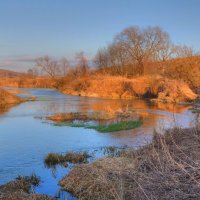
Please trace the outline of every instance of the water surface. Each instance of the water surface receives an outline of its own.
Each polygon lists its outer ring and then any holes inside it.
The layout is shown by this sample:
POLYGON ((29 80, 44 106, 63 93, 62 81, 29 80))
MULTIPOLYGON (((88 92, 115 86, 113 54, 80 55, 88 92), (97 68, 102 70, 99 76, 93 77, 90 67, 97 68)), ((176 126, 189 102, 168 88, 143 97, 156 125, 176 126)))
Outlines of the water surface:
POLYGON ((150 141, 154 129, 161 131, 165 128, 171 127, 175 124, 184 127, 188 127, 194 119, 194 115, 188 110, 189 106, 166 104, 155 104, 148 101, 138 100, 115 100, 91 98, 64 95, 52 89, 22 89, 30 92, 32 94, 22 94, 21 97, 35 96, 40 100, 34 101, 26 102, 14 107, 0 110, 0 184, 4 184, 19 175, 29 175, 34 172, 41 177, 43 182, 40 187, 36 189, 37 192, 49 194, 54 196, 58 190, 57 182, 71 169, 61 167, 56 172, 56 177, 52 176, 52 171, 44 167, 43 160, 44 156, 50 152, 85 151, 91 152, 106 146, 116 146, 120 147, 124 145, 134 147, 141 146, 150 141), (75 128, 63 126, 59 127, 48 123, 44 123, 36 117, 45 116, 61 112, 108 111, 125 110, 129 109, 133 110, 142 117, 144 123, 142 127, 127 131, 123 131, 114 133, 99 133, 94 130, 81 128, 75 128))

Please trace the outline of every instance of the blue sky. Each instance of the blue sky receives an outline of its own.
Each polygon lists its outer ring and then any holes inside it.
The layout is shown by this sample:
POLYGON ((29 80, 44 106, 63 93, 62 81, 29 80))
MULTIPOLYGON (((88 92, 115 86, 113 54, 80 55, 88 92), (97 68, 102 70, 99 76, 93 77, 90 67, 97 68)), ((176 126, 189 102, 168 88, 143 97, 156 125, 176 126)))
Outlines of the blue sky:
POLYGON ((83 50, 91 58, 99 48, 104 46, 110 42, 115 35, 128 26, 135 25, 143 27, 156 25, 160 26, 170 34, 173 42, 180 44, 185 44, 191 46, 196 50, 200 50, 200 0, 0 0, 0 68, 12 69, 18 71, 26 70, 34 64, 32 60, 38 56, 49 55, 58 58, 66 56, 72 58, 75 53, 83 50))

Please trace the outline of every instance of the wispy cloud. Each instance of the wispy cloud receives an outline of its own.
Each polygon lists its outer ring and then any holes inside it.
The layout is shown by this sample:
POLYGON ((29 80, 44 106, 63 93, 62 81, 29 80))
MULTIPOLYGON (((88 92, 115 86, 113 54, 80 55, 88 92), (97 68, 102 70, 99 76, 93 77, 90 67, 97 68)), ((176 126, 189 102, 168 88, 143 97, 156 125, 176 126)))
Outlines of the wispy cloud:
POLYGON ((38 57, 29 55, 15 55, 13 56, 1 56, 0 59, 0 68, 2 69, 6 69, 18 71, 25 71, 31 67, 33 66, 35 61, 38 57))

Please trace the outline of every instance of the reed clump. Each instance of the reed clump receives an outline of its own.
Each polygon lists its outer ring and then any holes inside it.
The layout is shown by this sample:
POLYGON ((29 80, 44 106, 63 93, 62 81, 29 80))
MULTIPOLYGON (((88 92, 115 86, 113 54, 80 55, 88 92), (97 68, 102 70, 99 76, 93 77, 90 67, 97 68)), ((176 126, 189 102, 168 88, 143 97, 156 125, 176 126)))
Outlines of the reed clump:
POLYGON ((36 194, 34 192, 34 187, 40 186, 39 185, 41 181, 39 177, 34 174, 30 175, 32 176, 18 176, 15 180, 8 183, 0 186, 0 200, 55 200, 54 198, 46 195, 36 194))
POLYGON ((64 113, 60 113, 47 117, 48 120, 51 120, 57 122, 70 122, 75 120, 84 121, 102 121, 116 119, 122 118, 121 119, 137 116, 136 115, 134 111, 103 111, 101 112, 78 112, 64 113))
POLYGON ((86 152, 69 152, 64 154, 54 153, 50 153, 44 158, 44 162, 45 166, 49 168, 56 167, 57 165, 61 165, 67 167, 69 162, 74 164, 79 163, 83 163, 87 162, 88 158, 90 157, 88 153, 86 152))

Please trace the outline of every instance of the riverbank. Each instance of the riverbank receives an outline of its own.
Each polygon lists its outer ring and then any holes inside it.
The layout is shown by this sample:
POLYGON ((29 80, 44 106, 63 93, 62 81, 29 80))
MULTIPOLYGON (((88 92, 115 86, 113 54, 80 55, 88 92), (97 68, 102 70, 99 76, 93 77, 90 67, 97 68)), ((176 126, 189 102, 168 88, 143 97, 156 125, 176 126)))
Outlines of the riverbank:
POLYGON ((83 76, 77 77, 73 77, 73 75, 69 75, 65 77, 56 78, 42 77, 31 77, 5 78, 0 81, 0 86, 7 86, 17 88, 55 88, 59 90, 63 94, 79 96, 90 97, 106 98, 115 99, 134 99, 138 98, 143 99, 155 99, 156 101, 163 102, 176 103, 192 101, 198 97, 193 90, 189 87, 187 83, 163 77, 159 75, 152 75, 140 76, 132 78, 128 78, 120 76, 115 76, 96 74, 83 76))
POLYGON ((156 99, 157 101, 174 103, 181 102, 186 102, 194 100, 197 96, 189 87, 187 84, 182 82, 171 79, 164 78, 161 76, 143 76, 130 79, 123 77, 115 76, 96 75, 74 79, 71 79, 63 83, 59 88, 60 91, 65 94, 76 95, 90 97, 108 98, 117 99, 132 99, 139 98, 143 99, 145 98, 156 99))
POLYGON ((56 84, 57 79, 54 79, 54 80, 48 77, 33 77, 25 76, 21 76, 19 77, 15 77, 1 78, 0 81, 0 87, 4 87, 21 88, 53 88, 57 85, 56 84))
POLYGON ((5 107, 15 105, 23 102, 26 101, 26 100, 19 97, 15 96, 11 94, 7 91, 4 91, 6 90, 0 88, 0 107, 5 107))
POLYGON ((199 184, 200 178, 199 164, 200 160, 200 156, 199 152, 200 147, 199 143, 200 137, 200 129, 196 127, 197 128, 185 129, 176 128, 166 131, 165 135, 155 134, 152 143, 138 150, 130 149, 121 152, 117 155, 96 160, 94 163, 78 165, 65 177, 59 183, 63 189, 70 192, 78 198, 83 199, 155 199, 198 199, 200 192, 199 184))

